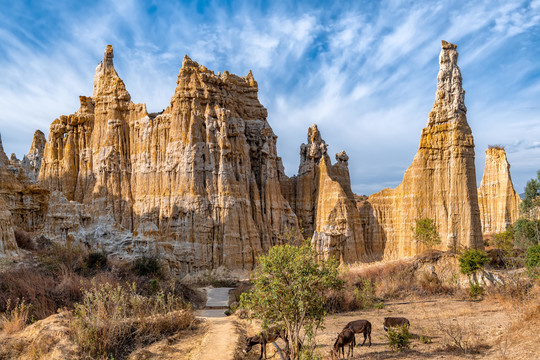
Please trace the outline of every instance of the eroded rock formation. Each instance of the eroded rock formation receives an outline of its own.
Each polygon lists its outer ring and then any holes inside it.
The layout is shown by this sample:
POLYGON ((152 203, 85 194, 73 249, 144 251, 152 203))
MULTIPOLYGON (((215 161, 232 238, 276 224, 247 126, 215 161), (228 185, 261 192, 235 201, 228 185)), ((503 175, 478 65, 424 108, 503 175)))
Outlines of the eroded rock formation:
POLYGON ((321 137, 318 127, 314 125, 308 129, 308 144, 301 144, 299 174, 283 182, 284 192, 287 196, 288 200, 297 216, 303 229, 305 237, 312 237, 312 242, 319 253, 324 257, 334 256, 338 259, 345 262, 355 262, 366 258, 367 253, 365 244, 360 227, 360 218, 355 207, 354 195, 351 190, 347 154, 343 151, 335 155, 337 161, 333 166, 327 152, 327 145, 321 137))
POLYGON ((48 191, 33 184, 33 180, 39 171, 36 167, 39 160, 40 152, 38 148, 39 139, 41 131, 37 131, 35 135, 29 155, 25 156, 23 161, 19 161, 13 153, 10 160, 6 157, 0 141, 0 197, 2 197, 6 207, 11 213, 13 225, 27 231, 34 231, 41 228, 43 224, 47 210, 48 196, 48 191), (28 156, 33 154, 37 155, 30 161, 28 156))
POLYGON ((457 46, 443 41, 439 60, 440 64, 437 89, 433 108, 428 117, 427 125, 422 131, 419 148, 410 167, 406 170, 402 183, 395 189, 386 189, 371 196, 360 210, 366 238, 376 246, 383 245, 385 258, 395 258, 413 255, 423 250, 424 245, 414 242, 411 229, 416 219, 427 218, 435 219, 438 231, 442 240, 441 249, 459 248, 481 248, 483 244, 475 176, 474 147, 472 132, 467 122, 461 74, 457 63, 458 57, 457 46))
POLYGON ((257 99, 258 86, 251 73, 244 77, 229 74, 217 75, 188 58, 184 58, 170 106, 159 114, 148 114, 145 104, 134 104, 114 68, 112 46, 107 46, 103 60, 95 72, 93 97, 80 97, 81 107, 75 114, 60 117, 52 123, 38 182, 52 191, 48 223, 63 224, 48 227, 49 236, 98 244, 113 253, 157 252, 183 272, 226 266, 230 268, 252 268, 257 255, 282 242, 282 234, 288 229, 298 229, 297 218, 281 193, 280 177, 284 176, 281 161, 276 152, 276 137, 266 120, 267 112, 257 99))
POLYGON ((507 227, 515 222, 519 217, 519 207, 521 200, 519 196, 513 187, 510 172, 510 164, 508 163, 505 150, 501 147, 491 147, 486 150, 486 159, 483 177, 478 192, 478 197, 482 226, 482 231, 484 236, 491 235, 505 231, 507 227))

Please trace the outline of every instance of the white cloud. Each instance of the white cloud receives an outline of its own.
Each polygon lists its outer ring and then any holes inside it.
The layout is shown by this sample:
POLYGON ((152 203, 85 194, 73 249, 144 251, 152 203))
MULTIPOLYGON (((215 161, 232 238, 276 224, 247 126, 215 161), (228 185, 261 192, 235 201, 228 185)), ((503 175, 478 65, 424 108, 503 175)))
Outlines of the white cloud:
POLYGON ((540 96, 538 52, 536 48, 540 18, 540 2, 536 1, 423 2, 407 7, 401 1, 390 1, 365 7, 337 4, 320 10, 303 3, 294 7, 276 3, 266 9, 247 3, 233 9, 215 4, 199 14, 195 5, 158 4, 156 17, 148 16, 141 2, 105 2, 88 9, 84 17, 76 17, 58 7, 60 22, 48 30, 55 34, 46 40, 7 15, 0 13, 0 46, 6 51, 0 58, 0 126, 6 151, 14 151, 20 156, 26 152, 35 127, 46 131, 54 117, 77 110, 79 94, 91 95, 93 72, 108 42, 114 45, 116 68, 136 102, 146 102, 151 112, 168 106, 183 55, 187 53, 196 61, 217 72, 227 70, 243 75, 251 68, 259 84, 261 101, 269 110, 269 121, 279 138, 278 151, 290 175, 297 171, 299 145, 305 141, 307 126, 317 122, 332 153, 344 149, 349 153, 353 189, 362 194, 399 184, 417 149, 420 133, 432 104, 436 86, 437 60, 441 38, 458 44, 470 122, 476 142, 478 180, 482 174, 484 148, 490 143, 507 143, 517 189, 533 176, 539 159, 533 143, 540 137, 538 100, 540 96))

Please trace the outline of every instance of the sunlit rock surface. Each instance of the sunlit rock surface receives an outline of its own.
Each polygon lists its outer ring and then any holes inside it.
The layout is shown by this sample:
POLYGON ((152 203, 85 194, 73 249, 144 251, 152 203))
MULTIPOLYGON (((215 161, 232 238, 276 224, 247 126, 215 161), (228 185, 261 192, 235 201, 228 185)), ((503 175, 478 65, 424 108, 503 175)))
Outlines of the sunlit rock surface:
POLYGON ((478 189, 478 197, 482 226, 482 231, 484 236, 491 235, 505 231, 509 225, 513 224, 519 217, 519 208, 521 200, 513 186, 510 173, 510 165, 508 162, 504 148, 498 147, 491 147, 486 150, 486 158, 484 172, 482 180, 478 189))
POLYGON ((405 172, 402 183, 395 189, 385 189, 378 193, 371 195, 360 211, 366 239, 375 246, 383 247, 384 258, 395 258, 417 254, 425 249, 423 245, 413 240, 412 228, 416 219, 431 218, 435 220, 442 242, 439 249, 464 248, 483 248, 481 224, 475 173, 473 135, 467 122, 461 73, 457 63, 458 57, 457 46, 443 41, 439 59, 440 65, 436 95, 432 110, 429 114, 426 127, 422 131, 419 148, 410 167, 405 172))

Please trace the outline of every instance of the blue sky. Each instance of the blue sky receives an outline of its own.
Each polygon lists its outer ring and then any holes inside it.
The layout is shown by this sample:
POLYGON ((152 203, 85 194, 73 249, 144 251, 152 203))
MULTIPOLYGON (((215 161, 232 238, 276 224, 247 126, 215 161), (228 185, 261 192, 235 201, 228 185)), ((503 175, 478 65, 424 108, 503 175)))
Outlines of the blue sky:
POLYGON ((486 149, 490 143, 506 146, 515 188, 519 193, 540 167, 540 1, 349 1, 248 1, 240 2, 198 1, 124 1, 68 2, 43 0, 38 1, 1 1, 0 13, 0 131, 6 153, 15 152, 19 158, 28 150, 34 130, 39 129, 48 134, 49 125, 58 116, 75 112, 79 104, 78 95, 92 95, 93 74, 107 44, 112 44, 115 51, 115 66, 135 102, 146 102, 149 111, 160 111, 169 104, 184 54, 216 72, 226 70, 244 76, 251 69, 259 85, 259 99, 269 112, 268 120, 278 136, 278 154, 282 157, 288 176, 297 173, 300 144, 306 141, 307 129, 312 123, 317 123, 332 155, 341 150, 347 150, 353 190, 360 195, 399 185, 418 148, 419 138, 434 100, 441 38, 457 44, 469 121, 475 139, 478 186, 482 176, 486 149))

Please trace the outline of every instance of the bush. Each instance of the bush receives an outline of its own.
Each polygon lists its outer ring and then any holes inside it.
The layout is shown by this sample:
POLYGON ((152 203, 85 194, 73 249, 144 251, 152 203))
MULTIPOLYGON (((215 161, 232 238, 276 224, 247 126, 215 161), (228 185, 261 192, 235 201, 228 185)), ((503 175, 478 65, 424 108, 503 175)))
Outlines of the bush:
POLYGON ((538 268, 540 267, 540 245, 534 245, 536 246, 532 246, 527 250, 526 257, 526 266, 528 271, 531 276, 536 277, 538 276, 540 272, 538 268))
POLYGON ((520 218, 515 222, 513 226, 514 238, 515 243, 519 248, 526 249, 533 245, 539 244, 540 234, 540 220, 529 220, 524 218, 520 218))
POLYGON ((89 254, 88 255, 85 262, 88 269, 104 269, 107 265, 107 256, 105 253, 101 252, 93 252, 89 254))
POLYGON ((29 250, 34 250, 36 246, 30 235, 24 231, 20 230, 15 230, 14 233, 16 242, 18 247, 22 249, 29 250))
POLYGON ((441 240, 437 230, 436 224, 434 220, 429 218, 424 218, 415 220, 415 225, 411 229, 413 232, 413 236, 414 240, 419 241, 430 249, 434 246, 440 244, 441 240))
POLYGON ((182 300, 170 293, 165 294, 162 290, 156 296, 148 297, 137 294, 136 286, 124 287, 106 283, 100 286, 95 285, 91 289, 84 292, 83 299, 81 303, 75 305, 74 314, 75 318, 71 324, 74 340, 79 345, 81 352, 98 359, 120 358, 139 345, 147 344, 189 326, 193 319, 192 310, 188 309, 182 300))
POLYGON ((412 334, 410 333, 407 324, 402 326, 392 327, 388 329, 386 336, 389 342, 390 348, 395 351, 402 351, 409 348, 411 342, 412 334))
POLYGON ((31 306, 23 300, 21 301, 17 301, 14 305, 8 300, 7 308, 5 312, 0 318, 0 329, 5 333, 9 334, 23 329, 27 324, 31 322, 31 306))
POLYGON ((483 269, 485 264, 489 263, 490 259, 489 255, 485 251, 472 249, 468 249, 463 252, 458 258, 460 266, 461 273, 468 275, 474 275, 478 270, 483 269))
POLYGON ((474 299, 482 295, 483 293, 483 288, 478 284, 471 281, 469 284, 469 297, 472 299, 474 299))
POLYGON ((135 260, 132 267, 133 272, 138 276, 162 276, 162 267, 159 261, 156 257, 143 257, 135 260))

